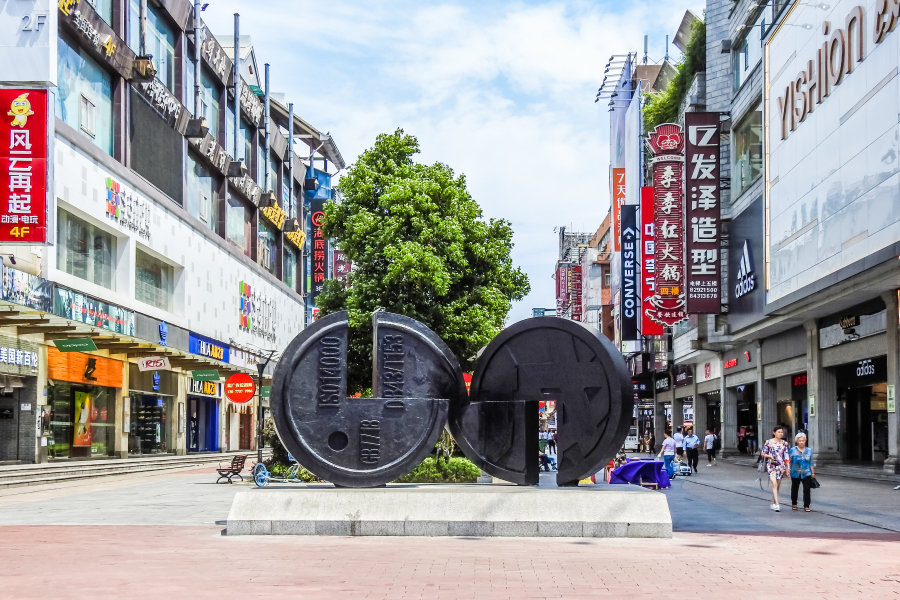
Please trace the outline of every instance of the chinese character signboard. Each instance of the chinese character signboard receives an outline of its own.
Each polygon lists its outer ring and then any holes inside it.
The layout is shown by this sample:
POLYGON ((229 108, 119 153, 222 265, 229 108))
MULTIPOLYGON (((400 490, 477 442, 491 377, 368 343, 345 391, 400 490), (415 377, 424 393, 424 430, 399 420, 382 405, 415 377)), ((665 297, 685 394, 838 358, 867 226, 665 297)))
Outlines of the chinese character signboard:
POLYGON ((335 249, 333 253, 333 279, 341 279, 347 281, 351 268, 351 261, 347 258, 342 250, 335 249))
POLYGON ((38 89, 0 89, 0 171, 3 180, 0 188, 0 243, 47 243, 48 129, 48 91, 38 89))
POLYGON ((654 187, 641 187, 641 234, 640 238, 641 260, 641 279, 640 283, 641 297, 641 335, 663 335, 664 331, 663 326, 651 318, 647 311, 655 310, 652 302, 656 289, 656 275, 655 262, 656 258, 655 239, 655 210, 654 187))
POLYGON ((626 202, 626 168, 612 168, 613 185, 613 229, 614 251, 620 252, 621 222, 621 208, 626 202))
POLYGON ((579 264, 571 267, 571 274, 569 278, 569 287, 571 303, 571 314, 572 320, 582 321, 582 268, 579 264))
POLYGON ((719 162, 720 136, 719 113, 685 113, 685 123, 687 134, 685 144, 685 173, 687 197, 686 242, 687 313, 717 314, 721 312, 720 282, 721 278, 720 239, 721 226, 720 211, 720 166, 719 162))
POLYGON ((566 306, 568 301, 568 264, 564 263, 560 263, 557 268, 556 277, 556 295, 557 307, 556 305, 557 314, 561 314, 563 310, 566 306))
POLYGON ((620 293, 621 341, 631 341, 639 339, 638 328, 639 315, 638 262, 638 250, 639 240, 637 226, 637 205, 624 205, 620 207, 622 232, 621 237, 621 288, 620 293))
POLYGON ((654 226, 656 289, 651 302, 653 306, 646 312, 650 318, 661 325, 671 326, 685 319, 687 315, 685 304, 683 243, 684 239, 683 212, 683 179, 684 159, 681 153, 684 147, 683 129, 677 124, 666 123, 658 126, 649 136, 650 145, 655 155, 651 161, 653 168, 655 216, 654 226))
POLYGON ((322 226, 324 222, 324 209, 325 199, 315 198, 311 202, 310 217, 311 221, 310 258, 311 256, 310 270, 311 280, 310 297, 313 302, 323 289, 324 282, 327 277, 327 266, 328 244, 322 232, 322 226))

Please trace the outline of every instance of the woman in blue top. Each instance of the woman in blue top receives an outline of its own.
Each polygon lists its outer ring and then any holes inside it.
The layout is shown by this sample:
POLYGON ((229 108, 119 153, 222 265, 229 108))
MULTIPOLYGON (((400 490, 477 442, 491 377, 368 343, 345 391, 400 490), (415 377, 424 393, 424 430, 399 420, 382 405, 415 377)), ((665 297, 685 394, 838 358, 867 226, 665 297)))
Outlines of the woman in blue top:
POLYGON ((807 438, 805 433, 799 432, 795 437, 796 446, 790 449, 791 487, 792 510, 798 510, 797 504, 799 488, 802 482, 803 490, 804 511, 810 512, 811 482, 815 475, 811 449, 806 446, 807 438))

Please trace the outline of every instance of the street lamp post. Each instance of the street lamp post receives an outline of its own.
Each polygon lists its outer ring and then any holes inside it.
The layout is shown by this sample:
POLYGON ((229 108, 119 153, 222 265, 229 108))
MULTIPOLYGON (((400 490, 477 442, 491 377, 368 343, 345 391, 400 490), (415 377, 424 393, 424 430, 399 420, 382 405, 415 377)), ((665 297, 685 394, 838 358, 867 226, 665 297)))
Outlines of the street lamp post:
POLYGON ((257 447, 258 453, 257 462, 262 464, 262 443, 263 421, 262 392, 262 388, 263 374, 265 370, 275 353, 273 349, 266 358, 264 362, 262 362, 257 365, 258 373, 258 378, 257 387, 259 399, 257 419, 258 423, 257 442, 257 447))

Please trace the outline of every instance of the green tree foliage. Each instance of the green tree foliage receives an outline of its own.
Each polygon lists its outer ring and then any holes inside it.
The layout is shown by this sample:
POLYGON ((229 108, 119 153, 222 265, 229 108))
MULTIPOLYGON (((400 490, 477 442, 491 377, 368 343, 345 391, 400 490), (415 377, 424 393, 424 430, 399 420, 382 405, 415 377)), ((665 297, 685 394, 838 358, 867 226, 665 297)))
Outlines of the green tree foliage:
POLYGON ((705 22, 697 21, 692 24, 692 33, 686 48, 683 60, 678 66, 676 75, 670 80, 665 90, 657 93, 650 92, 646 94, 643 112, 645 127, 645 131, 649 132, 662 123, 672 123, 677 122, 680 107, 684 100, 696 73, 706 71, 706 39, 705 22))
POLYGON ((392 134, 379 134, 373 147, 365 151, 340 180, 341 203, 327 202, 323 231, 357 266, 346 289, 337 281, 327 281, 316 302, 323 315, 342 310, 349 310, 351 329, 348 372, 349 393, 360 392, 371 385, 371 313, 380 308, 413 318, 430 327, 444 340, 463 364, 499 332, 514 300, 522 299, 531 289, 526 275, 511 263, 512 233, 509 221, 501 219, 484 219, 480 208, 467 191, 465 178, 443 164, 423 165, 412 160, 419 151, 418 139, 399 129, 392 134))
POLYGON ((475 483, 482 472, 477 466, 465 458, 454 457, 448 460, 440 460, 433 457, 428 457, 411 472, 397 479, 396 483, 475 483))

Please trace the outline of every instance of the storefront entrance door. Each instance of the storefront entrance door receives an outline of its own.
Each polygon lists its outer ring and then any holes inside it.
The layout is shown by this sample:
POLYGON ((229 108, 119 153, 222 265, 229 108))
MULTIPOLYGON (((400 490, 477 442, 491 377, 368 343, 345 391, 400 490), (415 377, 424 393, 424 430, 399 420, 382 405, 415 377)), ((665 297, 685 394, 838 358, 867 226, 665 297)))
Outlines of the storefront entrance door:
POLYGON ((240 449, 251 449, 252 445, 253 430, 252 425, 252 414, 240 414, 239 431, 239 443, 240 449))
POLYGON ((0 462, 20 460, 19 452, 20 430, 19 421, 20 417, 18 403, 19 392, 16 390, 10 395, 6 395, 0 396, 0 462))
POLYGON ((888 433, 886 403, 886 384, 877 384, 873 386, 844 390, 840 402, 840 447, 842 460, 852 462, 867 462, 882 463, 886 457, 888 433))

